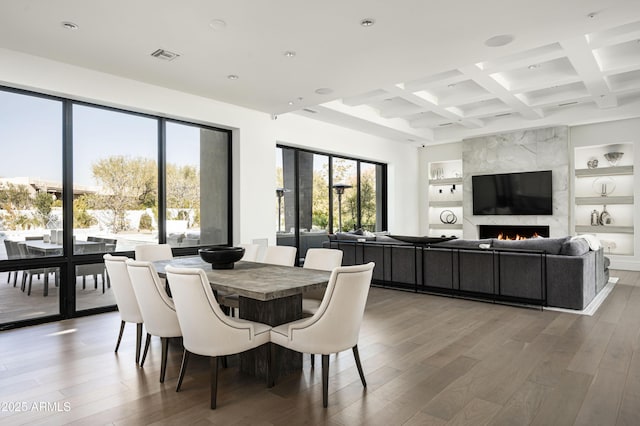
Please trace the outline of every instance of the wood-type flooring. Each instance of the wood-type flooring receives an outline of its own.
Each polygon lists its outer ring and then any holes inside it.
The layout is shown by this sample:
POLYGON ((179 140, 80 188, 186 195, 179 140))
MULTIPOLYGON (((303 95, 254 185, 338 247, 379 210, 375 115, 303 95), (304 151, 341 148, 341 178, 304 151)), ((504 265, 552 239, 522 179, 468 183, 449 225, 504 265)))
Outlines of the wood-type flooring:
POLYGON ((241 375, 234 357, 219 375, 217 410, 209 410, 209 364, 206 359, 193 356, 180 393, 174 392, 182 352, 179 340, 170 344, 166 383, 159 383, 160 341, 155 337, 144 369, 134 363, 135 327, 128 324, 119 353, 113 353, 120 321, 117 312, 0 332, 0 424, 146 425, 150 424, 245 425, 509 425, 640 425, 640 272, 612 271, 621 280, 593 317, 376 288, 371 290, 360 335, 359 350, 369 387, 363 389, 350 351, 331 356, 328 409, 323 409, 320 362, 312 369, 306 355, 302 372, 280 378, 270 390, 259 380, 241 375))

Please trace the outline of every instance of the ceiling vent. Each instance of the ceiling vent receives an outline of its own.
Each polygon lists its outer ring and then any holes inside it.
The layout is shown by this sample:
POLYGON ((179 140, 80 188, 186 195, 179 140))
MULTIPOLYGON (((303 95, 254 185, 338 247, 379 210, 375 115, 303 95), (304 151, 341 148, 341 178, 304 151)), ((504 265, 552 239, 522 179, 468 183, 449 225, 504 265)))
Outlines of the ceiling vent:
POLYGON ((509 116, 513 113, 508 112, 506 113, 496 114, 495 117, 502 117, 509 116))
POLYGON ((447 122, 449 123, 444 123, 437 125, 441 127, 448 126, 449 126, 453 124, 452 122, 447 122))
POLYGON ((317 111, 307 108, 303 108, 303 111, 314 114, 318 113, 317 112, 317 111))
POLYGON ((562 107, 572 105, 578 104, 578 101, 571 101, 573 102, 561 103, 563 104, 558 104, 558 107, 562 107))
POLYGON ((179 54, 175 53, 162 49, 158 49, 152 53, 151 52, 151 56, 164 60, 169 61, 173 60, 180 56, 179 54))

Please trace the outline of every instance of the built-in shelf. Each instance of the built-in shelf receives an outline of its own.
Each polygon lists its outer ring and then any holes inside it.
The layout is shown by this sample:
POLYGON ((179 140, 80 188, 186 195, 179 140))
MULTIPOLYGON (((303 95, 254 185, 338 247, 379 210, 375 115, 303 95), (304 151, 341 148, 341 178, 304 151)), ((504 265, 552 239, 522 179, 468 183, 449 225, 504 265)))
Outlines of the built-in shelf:
POLYGON ((589 177, 610 176, 633 175, 634 172, 632 164, 628 166, 608 167, 601 168, 587 169, 579 169, 575 170, 576 177, 589 177))
POLYGON ((634 256, 635 236, 633 221, 635 206, 634 188, 635 174, 633 160, 634 143, 625 143, 582 146, 576 147, 574 151, 574 164, 585 166, 598 160, 603 167, 574 169, 574 204, 579 216, 579 221, 585 224, 574 223, 574 233, 596 234, 600 239, 607 255, 624 256, 634 256), (614 215, 618 220, 615 225, 603 225, 597 226, 589 225, 594 219, 588 214, 588 210, 593 210, 592 215, 609 208, 614 211, 614 215), (617 166, 610 166, 605 156, 611 152, 620 152, 624 154, 617 166), (602 187, 604 192, 609 192, 609 196, 602 197, 595 187, 602 187), (612 189, 617 189, 615 196, 611 196, 612 189))
POLYGON ((429 203, 430 208, 431 207, 439 208, 454 207, 461 207, 463 204, 462 200, 447 200, 445 201, 433 201, 429 203))
POLYGON ((633 226, 614 226, 604 225, 600 226, 580 225, 575 225, 576 232, 587 233, 596 233, 629 234, 633 234, 634 230, 633 226))
POLYGON ((459 184, 463 184, 463 178, 445 178, 441 179, 430 179, 429 181, 429 185, 437 186, 442 185, 440 186, 459 184))
POLYGON ((634 196, 623 196, 617 197, 613 196, 608 196, 606 197, 575 197, 575 205, 630 205, 634 204, 634 196))
POLYGON ((463 229, 463 225, 461 224, 430 224, 430 228, 433 229, 463 229))

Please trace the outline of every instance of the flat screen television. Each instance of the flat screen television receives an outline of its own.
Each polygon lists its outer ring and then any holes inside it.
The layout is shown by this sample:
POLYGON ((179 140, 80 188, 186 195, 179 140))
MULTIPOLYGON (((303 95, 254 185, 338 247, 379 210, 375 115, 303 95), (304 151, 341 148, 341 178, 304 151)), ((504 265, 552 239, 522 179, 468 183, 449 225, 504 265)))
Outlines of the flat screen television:
POLYGON ((552 170, 545 171, 483 175, 472 176, 473 215, 552 215, 552 170))

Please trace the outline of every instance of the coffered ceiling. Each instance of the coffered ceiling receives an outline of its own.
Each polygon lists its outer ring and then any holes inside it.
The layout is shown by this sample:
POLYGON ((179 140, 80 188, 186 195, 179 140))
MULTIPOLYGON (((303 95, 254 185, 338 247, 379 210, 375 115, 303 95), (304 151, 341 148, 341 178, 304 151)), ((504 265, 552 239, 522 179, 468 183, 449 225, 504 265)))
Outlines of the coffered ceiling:
POLYGON ((42 57, 259 110, 276 116, 292 112, 405 143, 428 144, 517 129, 562 124, 570 125, 640 116, 640 0, 539 0, 427 1, 419 0, 377 1, 365 0, 310 2, 295 0, 252 1, 246 0, 187 0, 179 2, 168 0, 96 0, 0 0, 0 48, 42 57), (170 61, 150 55, 159 49, 179 55, 170 61))

